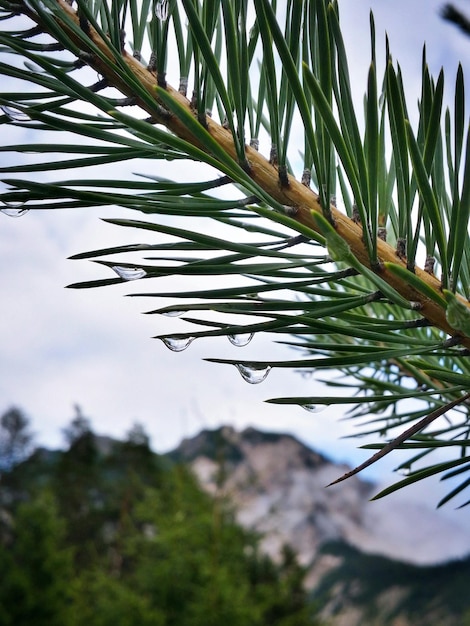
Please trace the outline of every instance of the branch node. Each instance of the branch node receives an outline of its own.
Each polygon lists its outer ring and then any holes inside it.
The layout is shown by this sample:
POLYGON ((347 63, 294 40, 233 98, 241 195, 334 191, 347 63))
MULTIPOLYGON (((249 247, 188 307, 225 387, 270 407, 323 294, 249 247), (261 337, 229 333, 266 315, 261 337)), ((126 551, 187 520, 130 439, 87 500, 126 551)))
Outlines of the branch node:
POLYGON ((157 74, 157 85, 165 89, 167 88, 166 73, 167 72, 160 72, 158 73, 157 74))
POLYGON ((184 96, 188 95, 187 94, 188 84, 188 77, 186 76, 181 76, 180 79, 179 83, 178 92, 184 96))
POLYGON ((201 125, 201 126, 207 130, 208 128, 207 116, 206 112, 202 113, 199 113, 198 111, 197 118, 198 120, 201 125))
POLYGON ((124 29, 120 29, 119 34, 119 41, 120 49, 121 53, 124 52, 125 46, 126 33, 124 29))
POLYGON ((147 70, 152 73, 156 72, 157 61, 156 54, 152 52, 147 66, 147 70))
POLYGON ((309 168, 305 168, 302 173, 301 182, 301 184, 309 188, 310 188, 311 180, 311 171, 309 168))
POLYGON ((371 261, 371 268, 374 272, 378 273, 382 273, 384 270, 384 266, 382 262, 378 259, 373 260, 375 261, 371 261))
POLYGON ((353 204, 352 209, 352 214, 351 218, 355 224, 361 224, 361 219, 360 214, 358 208, 356 204, 353 204))
POLYGON ((445 348, 453 347, 461 344, 463 338, 459 335, 454 335, 443 342, 442 347, 445 348))
POLYGON ((435 257, 428 255, 426 258, 424 266, 424 271, 431 275, 434 275, 434 269, 436 260, 435 257))
POLYGON ((271 145, 269 160, 270 164, 274 166, 277 166, 278 162, 278 151, 276 143, 271 145))
POLYGON ((89 37, 91 36, 91 31, 90 24, 88 20, 78 8, 78 12, 79 25, 82 31, 89 37))
POLYGON ((172 118, 173 114, 169 110, 164 107, 160 105, 157 105, 158 114, 160 118, 168 120, 172 118))
POLYGON ((283 205, 282 204, 284 212, 287 216, 292 217, 296 216, 299 210, 299 206, 283 205))
POLYGON ((387 236, 387 228, 383 227, 379 227, 377 233, 378 238, 385 242, 386 242, 387 236))
POLYGON ((406 238, 400 237, 397 239, 396 248, 396 255, 402 260, 406 259, 406 238))
POLYGON ((252 166, 249 160, 245 157, 241 163, 240 164, 240 165, 245 172, 249 174, 251 174, 252 170, 252 166))
POLYGON ((84 66, 85 65, 92 65, 95 59, 95 57, 92 53, 84 51, 80 51, 78 54, 77 63, 77 69, 84 66))
POLYGON ((287 167, 283 165, 279 167, 278 172, 279 183, 281 188, 285 188, 289 187, 289 180, 288 176, 287 167))

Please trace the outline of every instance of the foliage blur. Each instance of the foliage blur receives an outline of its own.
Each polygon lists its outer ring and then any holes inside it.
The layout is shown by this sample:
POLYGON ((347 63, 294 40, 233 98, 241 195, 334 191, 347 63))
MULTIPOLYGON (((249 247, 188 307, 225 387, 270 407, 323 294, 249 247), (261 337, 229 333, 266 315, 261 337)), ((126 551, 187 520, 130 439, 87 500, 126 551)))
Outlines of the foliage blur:
MULTIPOLYGON (((50 451, 39 448, 0 475, 0 570, 3 574, 0 589, 0 625, 5 626, 81 626, 304 626, 316 624, 303 584, 305 575, 292 552, 286 549, 281 563, 275 563, 259 551, 258 537, 237 525, 229 505, 223 498, 211 497, 202 491, 188 469, 153 453, 143 427, 136 425, 122 442, 95 435, 86 417, 79 411, 65 431, 68 448, 64 451, 50 451)), ((23 431, 29 432, 27 418, 22 415, 23 431)))

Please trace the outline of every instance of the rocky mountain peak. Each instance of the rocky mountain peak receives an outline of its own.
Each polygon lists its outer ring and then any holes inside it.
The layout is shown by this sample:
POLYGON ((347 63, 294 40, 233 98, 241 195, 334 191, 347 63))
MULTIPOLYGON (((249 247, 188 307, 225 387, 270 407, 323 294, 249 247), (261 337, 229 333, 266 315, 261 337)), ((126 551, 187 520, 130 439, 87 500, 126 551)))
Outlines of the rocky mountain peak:
POLYGON ((204 430, 195 437, 184 441, 172 455, 173 459, 188 462, 202 486, 210 493, 228 497, 236 507, 238 522, 263 534, 263 549, 276 559, 285 543, 294 548, 303 564, 309 566, 314 562, 322 545, 330 541, 342 541, 362 551, 418 564, 430 564, 461 556, 465 546, 470 550, 470 541, 464 528, 453 524, 424 505, 385 499, 378 502, 369 502, 371 496, 378 491, 376 486, 355 476, 342 483, 326 488, 328 484, 351 468, 337 464, 307 446, 291 435, 263 432, 253 428, 238 431, 228 425, 216 430, 204 430), (435 542, 437 536, 449 537, 448 542, 435 542))

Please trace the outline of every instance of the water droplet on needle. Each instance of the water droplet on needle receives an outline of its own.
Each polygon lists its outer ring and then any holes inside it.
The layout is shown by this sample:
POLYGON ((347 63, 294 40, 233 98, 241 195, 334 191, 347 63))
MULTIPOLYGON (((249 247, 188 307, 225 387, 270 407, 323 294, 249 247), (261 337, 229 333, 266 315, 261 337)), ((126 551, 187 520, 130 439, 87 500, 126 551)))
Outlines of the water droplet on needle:
POLYGON ((229 341, 235 346, 239 347, 243 347, 249 344, 253 337, 255 333, 243 333, 239 334, 232 335, 232 334, 227 335, 229 341))
POLYGON ((158 19, 163 22, 167 20, 169 11, 169 4, 168 0, 157 0, 155 7, 155 14, 158 19))
POLYGON ((300 405, 303 409, 309 412, 314 413, 319 413, 325 410, 326 409, 326 405, 318 404, 302 404, 304 405, 300 405))
POLYGON ((26 113, 19 109, 6 105, 2 105, 0 108, 3 112, 9 119, 10 121, 23 123, 32 121, 31 117, 26 113))
POLYGON ((171 317, 176 317, 180 316, 185 312, 181 310, 170 310, 162 313, 164 316, 171 317))
POLYGON ((148 274, 144 269, 140 268, 133 267, 113 266, 112 268, 116 273, 121 278, 128 281, 136 280, 142 278, 148 274))
POLYGON ((6 206, 0 209, 0 212, 10 217, 17 218, 22 216, 26 214, 29 210, 28 208, 25 208, 23 204, 15 205, 11 204, 10 206, 7 202, 3 202, 6 206))
POLYGON ((253 364, 247 363, 238 363, 240 364, 235 364, 243 379, 247 382, 251 384, 257 384, 262 382, 265 380, 271 369, 271 366, 257 366, 253 364))
POLYGON ((194 341, 195 337, 180 337, 171 336, 167 337, 159 337, 164 344, 167 348, 174 352, 180 352, 184 350, 194 341))

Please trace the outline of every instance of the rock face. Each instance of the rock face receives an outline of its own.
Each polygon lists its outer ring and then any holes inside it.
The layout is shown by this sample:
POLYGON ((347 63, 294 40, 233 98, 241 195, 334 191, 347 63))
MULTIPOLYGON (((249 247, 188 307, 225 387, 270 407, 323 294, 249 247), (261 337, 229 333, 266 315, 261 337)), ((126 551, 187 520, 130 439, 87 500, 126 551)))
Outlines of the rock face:
MULTIPOLYGON (((342 541, 365 552, 417 564, 431 564, 462 556, 465 552, 465 545, 470 552, 470 539, 465 529, 436 514, 433 509, 414 503, 383 500, 371 503, 369 499, 377 491, 377 487, 355 476, 340 484, 324 488, 350 468, 332 462, 320 454, 310 449, 290 435, 263 433, 252 428, 239 432, 230 427, 224 427, 214 431, 203 431, 194 438, 184 440, 172 456, 189 463, 201 483, 207 491, 228 496, 236 507, 238 520, 242 525, 262 532, 264 550, 275 558, 284 544, 289 544, 297 553, 302 564, 311 567, 322 545, 330 541, 342 541), (437 537, 446 537, 445 541, 436 541, 437 537)), ((309 583, 313 586, 320 573, 318 565, 310 570, 309 583)), ((328 566, 323 557, 323 568, 328 566)))

